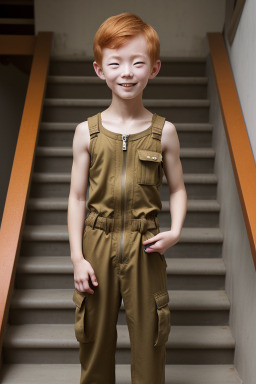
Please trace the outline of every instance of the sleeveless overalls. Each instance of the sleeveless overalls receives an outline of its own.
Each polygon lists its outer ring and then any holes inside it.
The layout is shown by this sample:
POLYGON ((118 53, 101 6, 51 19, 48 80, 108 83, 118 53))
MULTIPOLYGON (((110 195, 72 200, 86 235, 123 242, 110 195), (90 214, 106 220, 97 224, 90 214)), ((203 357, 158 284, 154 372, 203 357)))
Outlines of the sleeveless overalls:
MULTIPOLYGON (((74 290, 73 300, 76 305, 75 316, 75 335, 80 345, 79 357, 81 365, 81 375, 80 384, 116 384, 115 371, 115 355, 117 339, 116 327, 120 305, 123 298, 131 348, 131 384, 165 384, 166 344, 171 327, 170 322, 169 296, 167 288, 166 263, 165 256, 157 252, 151 253, 145 252, 142 242, 160 232, 158 214, 162 207, 159 190, 162 183, 163 169, 161 146, 161 136, 165 118, 153 113, 151 126, 142 132, 126 135, 115 133, 102 126, 100 113, 88 118, 90 137, 90 150, 91 160, 89 172, 89 197, 87 203, 88 215, 85 221, 82 243, 84 258, 90 262, 95 272, 99 284, 94 289, 94 294, 74 290)), ((125 325, 120 325, 120 333, 117 337, 120 341, 120 349, 129 348, 122 341, 127 329, 125 325)))

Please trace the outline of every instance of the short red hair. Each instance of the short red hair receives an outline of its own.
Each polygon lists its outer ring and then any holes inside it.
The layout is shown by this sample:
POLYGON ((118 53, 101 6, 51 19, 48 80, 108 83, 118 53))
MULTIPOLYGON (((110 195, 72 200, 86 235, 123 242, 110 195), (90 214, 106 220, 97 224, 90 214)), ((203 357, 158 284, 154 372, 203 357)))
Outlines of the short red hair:
POLYGON ((145 22, 138 16, 131 13, 126 12, 108 18, 101 24, 94 37, 93 49, 95 60, 102 68, 102 49, 105 48, 118 49, 128 41, 131 38, 139 34, 143 34, 147 40, 148 46, 148 54, 151 59, 151 67, 160 56, 160 41, 157 33, 152 26, 145 22))

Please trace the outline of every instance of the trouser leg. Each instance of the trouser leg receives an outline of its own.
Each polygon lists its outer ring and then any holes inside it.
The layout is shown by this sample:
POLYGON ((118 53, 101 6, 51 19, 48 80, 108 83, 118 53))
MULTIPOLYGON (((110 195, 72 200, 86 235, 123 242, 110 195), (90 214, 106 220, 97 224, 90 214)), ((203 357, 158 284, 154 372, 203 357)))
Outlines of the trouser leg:
MULTIPOLYGON (((131 345, 131 368, 132 384, 165 384, 165 379, 166 343, 170 330, 170 312, 168 304, 169 298, 167 288, 166 263, 164 256, 157 253, 145 253, 142 241, 152 236, 152 233, 142 234, 138 232, 132 232, 129 239, 131 245, 125 259, 126 265, 121 276, 121 292, 123 297, 131 345)), ((152 230, 154 236, 158 230, 152 230)))
POLYGON ((115 384, 115 354, 117 338, 117 332, 116 327, 119 309, 121 304, 121 297, 118 276, 110 258, 111 252, 111 233, 107 234, 100 229, 88 227, 86 231, 87 233, 83 240, 83 247, 85 259, 91 263, 97 277, 98 285, 93 294, 88 294, 85 303, 85 316, 84 320, 86 338, 84 342, 80 342, 80 348, 79 357, 81 365, 81 377, 80 384, 115 384))

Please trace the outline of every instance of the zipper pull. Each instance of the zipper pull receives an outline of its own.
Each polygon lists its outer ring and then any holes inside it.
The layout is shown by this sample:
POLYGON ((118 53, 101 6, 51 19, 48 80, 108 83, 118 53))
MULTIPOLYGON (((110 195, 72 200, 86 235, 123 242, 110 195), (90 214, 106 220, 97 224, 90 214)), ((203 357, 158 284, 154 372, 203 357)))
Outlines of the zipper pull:
POLYGON ((123 142, 122 148, 123 150, 127 150, 127 139, 129 135, 127 134, 128 135, 122 134, 122 138, 123 142))

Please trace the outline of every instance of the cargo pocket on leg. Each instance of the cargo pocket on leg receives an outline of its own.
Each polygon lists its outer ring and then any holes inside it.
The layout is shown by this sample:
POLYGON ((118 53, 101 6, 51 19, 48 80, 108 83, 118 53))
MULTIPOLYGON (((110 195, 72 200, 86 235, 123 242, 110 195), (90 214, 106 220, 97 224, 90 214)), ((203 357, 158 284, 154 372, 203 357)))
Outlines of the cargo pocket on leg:
POLYGON ((163 290, 165 291, 159 291, 155 293, 154 294, 155 301, 156 305, 157 317, 157 335, 155 340, 154 347, 163 345, 164 344, 168 341, 168 337, 171 329, 170 318, 170 309, 168 304, 169 302, 169 295, 167 290, 163 290))
POLYGON ((75 290, 73 294, 73 302, 74 302, 76 306, 75 311, 75 333, 76 339, 80 342, 84 343, 87 342, 92 341, 92 335, 89 334, 89 331, 86 326, 86 320, 87 315, 86 310, 88 297, 88 293, 86 292, 81 292, 76 289, 75 290))

